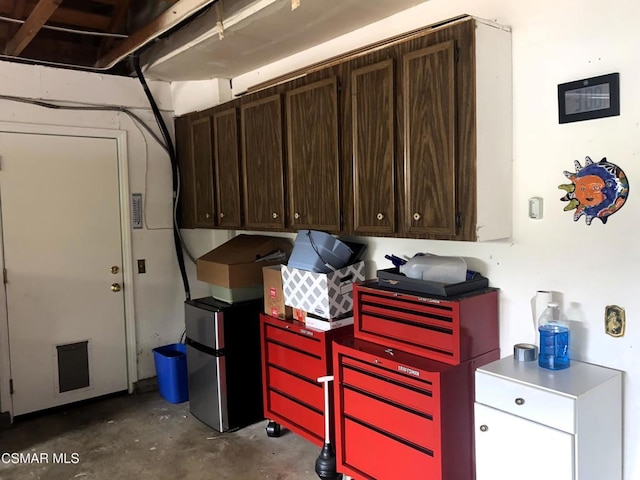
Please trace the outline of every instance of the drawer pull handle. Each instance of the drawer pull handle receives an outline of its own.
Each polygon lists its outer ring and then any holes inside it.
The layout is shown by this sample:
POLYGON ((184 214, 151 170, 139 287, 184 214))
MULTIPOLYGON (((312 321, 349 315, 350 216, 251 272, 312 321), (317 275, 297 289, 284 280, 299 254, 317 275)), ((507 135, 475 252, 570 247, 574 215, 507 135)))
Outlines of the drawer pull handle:
POLYGON ((486 425, 481 425, 480 427, 480 431, 483 432, 489 431, 488 430, 488 426, 486 425))
POLYGON ((516 398, 515 401, 516 404, 519 405, 523 405, 525 402, 526 401, 522 398, 516 398))
POLYGON ((387 353, 392 356, 394 355, 393 349, 389 348, 387 349, 385 349, 385 353, 387 353))

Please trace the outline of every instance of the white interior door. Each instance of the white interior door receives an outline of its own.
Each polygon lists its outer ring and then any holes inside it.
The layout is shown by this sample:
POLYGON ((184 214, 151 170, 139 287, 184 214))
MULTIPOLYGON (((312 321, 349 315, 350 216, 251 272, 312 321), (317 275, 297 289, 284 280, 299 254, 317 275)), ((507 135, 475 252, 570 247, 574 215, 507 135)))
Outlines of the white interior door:
POLYGON ((18 415, 128 389, 124 300, 122 291, 111 291, 112 284, 122 285, 123 279, 117 139, 0 132, 0 205, 1 209, 11 378, 13 383, 13 414, 18 415))

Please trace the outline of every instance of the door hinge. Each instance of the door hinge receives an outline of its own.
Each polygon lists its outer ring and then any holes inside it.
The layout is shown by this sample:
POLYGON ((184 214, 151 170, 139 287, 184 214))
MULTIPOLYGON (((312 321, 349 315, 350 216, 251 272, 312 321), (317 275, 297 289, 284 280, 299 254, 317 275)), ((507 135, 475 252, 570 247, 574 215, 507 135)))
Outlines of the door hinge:
POLYGON ((3 283, 6 285, 8 283, 7 276, 7 272, 6 268, 3 267, 3 283))
POLYGON ((456 47, 454 53, 454 60, 456 63, 459 62, 460 58, 460 48, 458 47, 456 47))
POLYGON ((461 213, 457 213, 455 218, 456 228, 460 229, 462 226, 462 217, 461 213))
POLYGON ((11 378, 9 381, 10 395, 13 395, 14 393, 13 381, 11 378))

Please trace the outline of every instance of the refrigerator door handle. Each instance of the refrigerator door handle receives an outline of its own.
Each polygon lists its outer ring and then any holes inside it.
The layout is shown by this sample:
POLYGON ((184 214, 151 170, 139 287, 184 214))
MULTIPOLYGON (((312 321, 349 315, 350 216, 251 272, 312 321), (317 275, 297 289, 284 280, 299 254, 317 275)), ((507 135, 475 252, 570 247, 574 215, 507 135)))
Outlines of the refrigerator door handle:
POLYGON ((224 349, 214 349, 195 341, 187 336, 186 340, 186 344, 201 352, 208 354, 215 357, 220 357, 225 355, 224 349))

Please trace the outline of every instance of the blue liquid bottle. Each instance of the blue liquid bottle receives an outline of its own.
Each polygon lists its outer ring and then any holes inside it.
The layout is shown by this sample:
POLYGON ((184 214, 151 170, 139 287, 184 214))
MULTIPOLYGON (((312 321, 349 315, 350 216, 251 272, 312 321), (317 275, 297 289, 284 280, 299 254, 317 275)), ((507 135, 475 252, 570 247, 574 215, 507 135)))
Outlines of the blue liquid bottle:
POLYGON ((545 368, 553 370, 558 370, 568 368, 570 364, 569 351, 569 343, 570 333, 568 323, 561 316, 558 303, 554 302, 550 302, 539 318, 538 326, 540 341, 538 360, 539 366, 545 368))

